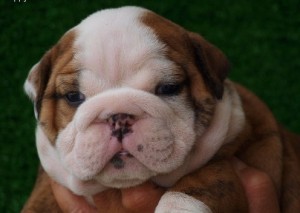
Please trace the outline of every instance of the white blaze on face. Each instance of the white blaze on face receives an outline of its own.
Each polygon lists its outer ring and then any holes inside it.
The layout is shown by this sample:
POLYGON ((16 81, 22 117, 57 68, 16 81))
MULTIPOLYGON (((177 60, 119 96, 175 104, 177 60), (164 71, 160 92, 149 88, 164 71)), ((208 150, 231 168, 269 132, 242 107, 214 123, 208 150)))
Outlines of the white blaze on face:
POLYGON ((77 37, 74 44, 75 52, 74 62, 80 71, 79 82, 80 91, 86 96, 86 100, 78 109, 73 119, 65 129, 61 131, 56 143, 60 158, 66 170, 80 180, 96 180, 100 184, 111 187, 126 187, 139 184, 158 174, 169 172, 177 168, 183 163, 195 140, 194 123, 194 113, 183 98, 178 97, 175 101, 166 100, 153 94, 157 84, 164 80, 168 82, 175 71, 175 65, 165 55, 165 45, 159 41, 153 31, 142 23, 141 19, 147 10, 134 7, 126 7, 124 8, 101 11, 90 16, 75 28, 77 37), (110 116, 121 113, 134 116, 134 123, 130 126, 130 134, 126 135, 120 143, 112 134, 112 128, 107 121, 110 116), (116 157, 116 153, 130 153, 124 157, 120 154, 116 157))
POLYGON ((78 51, 75 56, 78 66, 86 70, 92 71, 96 75, 103 81, 101 86, 115 86, 122 83, 127 79, 149 77, 146 72, 150 70, 144 70, 146 63, 152 70, 159 69, 166 69, 170 68, 170 62, 167 62, 163 56, 164 46, 156 37, 152 30, 141 23, 141 19, 143 15, 147 10, 135 7, 125 7, 118 9, 112 9, 101 11, 90 16, 76 27, 78 37, 75 42, 75 47, 78 51))

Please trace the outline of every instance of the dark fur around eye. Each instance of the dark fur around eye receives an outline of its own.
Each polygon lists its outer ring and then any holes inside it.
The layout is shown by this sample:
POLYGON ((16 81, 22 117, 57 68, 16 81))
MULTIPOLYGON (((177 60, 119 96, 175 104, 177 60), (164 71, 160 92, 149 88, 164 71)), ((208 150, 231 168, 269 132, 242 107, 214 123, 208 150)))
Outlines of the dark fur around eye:
POLYGON ((155 91, 156 96, 157 95, 168 96, 173 96, 178 95, 181 91, 183 87, 183 84, 171 83, 165 83, 167 84, 162 84, 158 85, 155 91))

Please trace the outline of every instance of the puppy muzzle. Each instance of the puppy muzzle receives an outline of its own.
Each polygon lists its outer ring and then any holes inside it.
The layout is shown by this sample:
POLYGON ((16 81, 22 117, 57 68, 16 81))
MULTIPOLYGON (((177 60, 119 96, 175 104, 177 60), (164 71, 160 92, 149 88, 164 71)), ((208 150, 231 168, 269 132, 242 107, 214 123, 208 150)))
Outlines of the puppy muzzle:
POLYGON ((81 180, 89 180, 96 179, 103 184, 111 186, 110 181, 115 178, 121 185, 122 181, 135 180, 143 181, 160 173, 165 173, 173 170, 182 164, 187 154, 190 150, 195 139, 195 135, 191 127, 193 123, 192 115, 184 119, 177 116, 169 106, 157 96, 143 91, 128 88, 112 90, 102 93, 89 99, 79 107, 72 121, 59 135, 56 145, 61 159, 66 170, 81 180))

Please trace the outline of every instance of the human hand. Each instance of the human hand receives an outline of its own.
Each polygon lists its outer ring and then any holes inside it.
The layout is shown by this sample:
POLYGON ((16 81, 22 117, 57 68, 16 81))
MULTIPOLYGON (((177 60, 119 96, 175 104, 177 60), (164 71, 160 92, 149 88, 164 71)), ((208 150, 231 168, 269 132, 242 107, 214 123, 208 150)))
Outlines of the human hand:
POLYGON ((51 185, 53 190, 54 195, 59 205, 63 212, 89 212, 94 213, 98 212, 113 213, 131 213, 138 212, 153 213, 155 208, 157 205, 160 198, 164 194, 164 189, 158 187, 152 183, 148 182, 139 186, 134 187, 120 190, 114 189, 107 190, 94 196, 93 199, 96 206, 90 205, 83 197, 75 195, 70 191, 66 188, 53 181, 52 181, 51 185))
MULTIPOLYGON (((103 212, 117 213, 121 212, 125 213, 144 212, 153 212, 164 192, 162 188, 156 186, 152 183, 148 182, 142 185, 135 187, 121 190, 113 189, 102 192, 93 197, 94 202, 96 206, 94 207, 89 204, 84 198, 73 194, 66 188, 52 181, 52 188, 56 199, 63 212, 92 212, 90 213, 103 212)), ((237 173, 240 178, 246 193, 248 200, 250 213, 261 213, 270 212, 275 213, 280 212, 275 188, 269 176, 266 174, 258 170, 248 166, 239 160, 235 158, 232 163, 237 173)))
POLYGON ((249 212, 252 213, 267 213, 265 212, 279 213, 280 211, 277 195, 274 184, 271 179, 267 174, 252 167, 247 166, 246 164, 236 158, 231 161, 241 181, 245 191, 249 206, 249 212))

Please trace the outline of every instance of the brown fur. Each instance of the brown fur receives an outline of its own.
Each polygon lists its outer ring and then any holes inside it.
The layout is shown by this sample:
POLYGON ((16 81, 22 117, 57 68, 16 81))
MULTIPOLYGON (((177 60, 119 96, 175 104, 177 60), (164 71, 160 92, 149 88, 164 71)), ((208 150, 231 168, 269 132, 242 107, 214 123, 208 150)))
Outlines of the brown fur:
POLYGON ((168 20, 149 11, 142 19, 143 23, 152 28, 162 42, 166 44, 168 51, 168 57, 177 64, 180 68, 186 72, 189 77, 189 79, 193 85, 193 92, 195 96, 200 99, 206 98, 202 93, 204 90, 207 94, 207 89, 210 91, 209 95, 212 95, 218 99, 222 98, 223 90, 223 83, 229 71, 229 64, 224 54, 218 49, 208 42, 201 36, 192 32, 188 32, 184 29, 168 20), (202 77, 198 76, 201 71, 202 77), (203 87, 205 84, 206 88, 203 87))
POLYGON ((38 89, 38 93, 36 102, 39 120, 51 142, 52 142, 53 144, 59 130, 65 127, 71 120, 75 112, 76 108, 70 107, 62 98, 67 92, 76 91, 78 88, 77 81, 77 73, 73 63, 69 63, 73 60, 74 52, 72 45, 75 37, 75 32, 71 31, 63 36, 61 40, 44 55, 39 64, 35 69, 31 76, 36 76, 36 86, 38 89))
POLYGON ((55 200, 51 187, 50 183, 50 179, 49 177, 41 167, 40 166, 37 179, 33 190, 29 198, 23 208, 21 212, 28 213, 34 212, 53 213, 57 213, 61 212, 57 203, 55 200))

